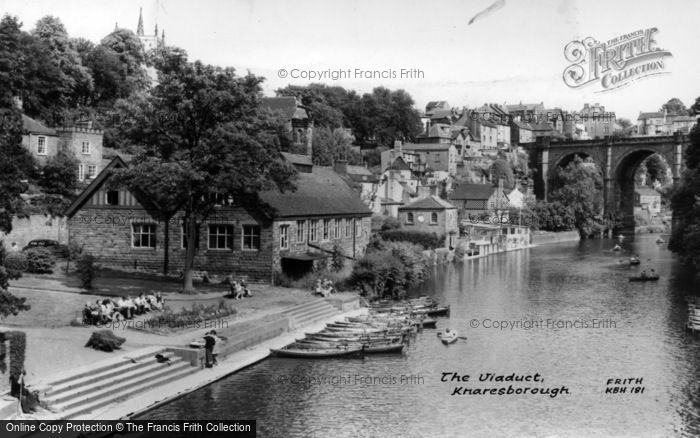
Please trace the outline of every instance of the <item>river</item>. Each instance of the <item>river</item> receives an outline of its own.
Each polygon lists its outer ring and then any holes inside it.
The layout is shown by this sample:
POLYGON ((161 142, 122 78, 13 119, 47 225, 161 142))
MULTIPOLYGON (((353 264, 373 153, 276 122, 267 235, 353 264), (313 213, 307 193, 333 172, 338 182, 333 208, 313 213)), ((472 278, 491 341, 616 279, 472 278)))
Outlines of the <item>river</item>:
POLYGON ((644 266, 653 266, 662 276, 658 282, 630 283, 627 276, 642 269, 621 262, 621 255, 604 252, 615 244, 608 239, 548 245, 437 268, 429 281, 414 294, 429 294, 453 306, 449 318, 441 318, 437 328, 452 327, 468 338, 445 347, 432 329, 417 334, 403 355, 380 355, 357 359, 320 360, 314 361, 271 358, 143 415, 148 419, 257 419, 258 437, 365 437, 631 436, 700 436, 700 336, 686 334, 683 328, 688 315, 685 296, 699 293, 691 271, 679 264, 675 256, 648 235, 623 242, 624 255, 639 254, 644 266), (509 388, 550 388, 550 394, 463 394, 456 388, 509 388), (479 377, 486 374, 538 376, 538 382, 480 382, 479 377), (468 382, 441 381, 444 373, 455 373, 468 382), (634 379, 617 385, 607 379, 634 379), (626 393, 605 393, 624 386, 626 393))

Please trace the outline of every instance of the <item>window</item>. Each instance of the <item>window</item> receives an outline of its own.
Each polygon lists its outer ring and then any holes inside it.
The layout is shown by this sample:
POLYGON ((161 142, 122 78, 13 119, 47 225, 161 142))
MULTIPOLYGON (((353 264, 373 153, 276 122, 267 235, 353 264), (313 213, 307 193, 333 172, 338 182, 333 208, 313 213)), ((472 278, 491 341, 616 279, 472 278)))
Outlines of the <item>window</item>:
POLYGON ((132 248, 156 248, 156 224, 132 224, 132 248))
POLYGON ((114 206, 119 205, 119 192, 115 190, 111 190, 113 191, 107 191, 106 196, 106 204, 108 205, 112 205, 114 206))
POLYGON ((283 249, 288 249, 289 247, 289 238, 288 240, 289 225, 280 225, 280 248, 283 249))
POLYGON ((311 222, 310 220, 309 233, 309 241, 312 242, 316 242, 318 238, 318 233, 319 221, 317 220, 312 220, 311 222))
POLYGON ((256 225, 243 225, 242 244, 243 250, 260 250, 260 227, 256 225))
POLYGON ((37 154, 40 155, 47 155, 47 146, 46 137, 42 136, 38 136, 37 139, 37 154))
POLYGON ((219 193, 209 193, 206 198, 208 202, 210 202, 216 206, 229 206, 233 205, 233 198, 227 194, 219 193))
POLYGON ((414 216, 412 212, 408 212, 407 215, 406 223, 409 224, 413 224, 414 222, 414 216))
POLYGON ((88 155, 91 153, 90 146, 90 142, 88 141, 84 141, 83 140, 81 150, 83 155, 84 154, 88 155))
POLYGON ((438 220, 438 215, 436 212, 432 212, 430 218, 430 223, 433 224, 437 224, 438 220))
MULTIPOLYGON (((186 224, 183 224, 181 228, 181 246, 182 250, 187 248, 187 244, 188 234, 186 224)), ((200 237, 199 227, 197 227, 195 235, 195 249, 199 249, 199 245, 200 237)))
POLYGON ((341 237, 341 230, 342 228, 341 219, 335 219, 333 234, 335 239, 337 239, 341 237))
POLYGON ((330 232, 330 219, 324 219, 323 222, 323 234, 322 236, 324 241, 330 240, 329 239, 330 235, 329 230, 330 232))
POLYGON ((88 179, 91 179, 95 177, 96 175, 96 166, 94 165, 88 165, 88 179))
POLYGON ((79 181, 83 181, 85 178, 85 168, 83 164, 79 164, 78 173, 78 179, 79 181))
POLYGON ((208 248, 215 250, 233 250, 233 238, 234 230, 232 225, 209 225, 209 235, 208 248))
POLYGON ((296 239, 297 243, 303 243, 305 240, 305 231, 306 221, 304 220, 298 220, 297 223, 296 239))
POLYGON ((346 219, 345 220, 345 237, 350 237, 352 234, 352 219, 348 218, 346 219))
POLYGON ((362 218, 355 218, 354 221, 355 221, 356 235, 358 237, 362 235, 362 218))

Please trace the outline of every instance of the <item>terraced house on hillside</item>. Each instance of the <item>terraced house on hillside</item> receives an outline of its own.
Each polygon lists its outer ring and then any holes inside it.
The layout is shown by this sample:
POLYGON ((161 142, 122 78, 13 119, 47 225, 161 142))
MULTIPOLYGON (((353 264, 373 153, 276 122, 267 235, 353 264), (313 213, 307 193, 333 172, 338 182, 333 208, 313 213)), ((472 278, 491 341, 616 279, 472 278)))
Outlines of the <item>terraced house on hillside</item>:
MULTIPOLYGON (((312 165, 309 157, 303 155, 283 154, 284 158, 293 164, 298 171, 297 190, 292 192, 267 191, 259 194, 267 208, 243 206, 230 199, 221 199, 218 207, 199 228, 194 269, 212 274, 246 276, 253 282, 273 282, 279 272, 295 278, 310 270, 320 260, 327 259, 335 246, 339 246, 345 256, 356 258, 364 254, 370 235, 370 210, 342 177, 331 169, 312 165)), ((106 185, 111 169, 128 165, 117 156, 94 180, 67 210, 69 240, 80 245, 97 257, 101 264, 163 271, 167 246, 169 271, 176 272, 184 267, 186 234, 183 228, 183 213, 178 213, 166 224, 153 203, 142 193, 125 190, 109 190, 106 185), (169 235, 166 244, 166 227, 169 235)))

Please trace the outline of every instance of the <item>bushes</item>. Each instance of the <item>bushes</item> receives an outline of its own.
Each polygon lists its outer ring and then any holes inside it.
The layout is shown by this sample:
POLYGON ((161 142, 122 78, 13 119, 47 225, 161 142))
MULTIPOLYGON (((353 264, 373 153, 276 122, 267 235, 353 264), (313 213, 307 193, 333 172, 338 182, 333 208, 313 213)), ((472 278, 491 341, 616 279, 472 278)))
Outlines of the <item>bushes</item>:
POLYGON ((407 242, 385 242, 382 248, 371 250, 355 264, 350 280, 350 284, 359 289, 365 294, 376 298, 391 297, 396 299, 404 297, 409 288, 420 285, 428 275, 428 267, 422 253, 423 249, 418 245, 407 242))
POLYGON ((27 272, 38 273, 52 273, 55 262, 55 258, 51 252, 51 251, 45 248, 31 248, 25 252, 27 263, 27 272))
POLYGON ((79 256, 77 261, 77 265, 76 270, 79 278, 80 278, 82 287, 89 290, 92 286, 92 281, 95 275, 95 257, 88 253, 84 253, 79 256))
POLYGON ((116 336, 111 330, 99 330, 92 333, 92 334, 85 346, 86 347, 91 347, 100 351, 111 352, 121 348, 121 346, 126 340, 125 338, 116 336))
POLYGON ((404 241, 423 246, 424 249, 434 249, 444 246, 445 236, 439 236, 435 233, 430 233, 414 231, 409 231, 398 229, 393 230, 383 231, 379 233, 382 238, 387 241, 404 241))
POLYGON ((7 254, 5 258, 4 265, 10 274, 19 278, 21 275, 21 273, 26 271, 28 267, 27 258, 25 254, 21 252, 15 252, 7 254))
POLYGON ((342 271, 345 265, 345 256, 342 247, 338 244, 336 244, 333 249, 333 253, 331 259, 330 267, 333 272, 338 272, 342 271))
POLYGON ((225 301, 226 300, 221 300, 216 304, 206 306, 200 303, 193 303, 190 309, 184 308, 177 312, 173 312, 170 308, 166 308, 165 311, 146 320, 142 323, 144 328, 166 331, 176 329, 191 329, 220 318, 237 314, 237 308, 225 301))

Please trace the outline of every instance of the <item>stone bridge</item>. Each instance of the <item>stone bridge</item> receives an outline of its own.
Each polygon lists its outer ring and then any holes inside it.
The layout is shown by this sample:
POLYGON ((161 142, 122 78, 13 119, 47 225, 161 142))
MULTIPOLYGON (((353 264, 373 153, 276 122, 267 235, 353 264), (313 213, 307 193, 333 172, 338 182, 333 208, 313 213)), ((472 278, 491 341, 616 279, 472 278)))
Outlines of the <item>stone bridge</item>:
POLYGON ((630 137, 618 138, 607 137, 603 139, 571 141, 554 141, 549 137, 540 137, 535 145, 529 148, 530 162, 536 165, 535 184, 535 194, 537 198, 546 200, 552 185, 552 181, 556 168, 565 166, 577 155, 583 158, 590 157, 602 172, 604 183, 604 214, 623 213, 625 230, 634 230, 634 175, 640 164, 652 154, 658 153, 672 170, 674 184, 678 182, 682 169, 683 153, 689 142, 688 136, 677 132, 671 136, 630 137))

